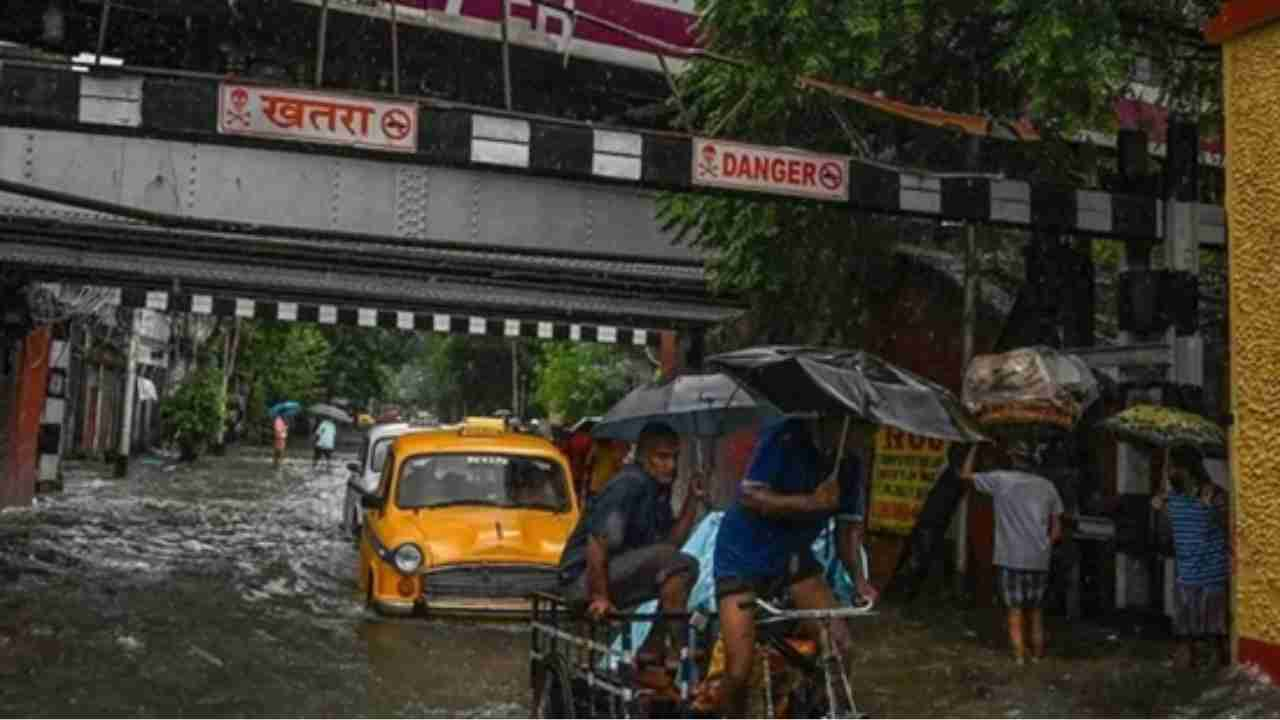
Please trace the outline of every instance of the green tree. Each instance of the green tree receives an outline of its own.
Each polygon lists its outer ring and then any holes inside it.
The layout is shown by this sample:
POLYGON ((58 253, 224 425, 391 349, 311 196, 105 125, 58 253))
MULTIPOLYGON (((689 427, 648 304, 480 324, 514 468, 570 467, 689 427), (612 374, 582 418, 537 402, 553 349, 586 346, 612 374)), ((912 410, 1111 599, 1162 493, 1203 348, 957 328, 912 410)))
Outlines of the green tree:
POLYGON ((562 416, 566 420, 601 414, 625 395, 643 376, 643 369, 633 362, 625 352, 608 346, 589 344, 553 343, 546 346, 542 360, 537 368, 535 398, 549 413, 562 416))
POLYGON ((195 460, 209 445, 219 439, 225 416, 225 395, 222 371, 216 367, 207 367, 190 374, 175 393, 162 402, 161 411, 165 440, 177 444, 183 460, 195 460))
POLYGON ((327 391, 323 384, 323 374, 329 363, 331 352, 329 344, 322 332, 315 325, 281 322, 261 322, 242 329, 239 370, 250 386, 262 389, 250 401, 250 416, 254 417, 269 404, 289 400, 305 403, 326 399, 327 391))
POLYGON ((396 392, 396 378, 401 368, 419 353, 424 339, 416 334, 391 331, 381 328, 334 327, 323 330, 330 349, 321 379, 330 396, 348 398, 361 405, 372 399, 391 400, 396 392))

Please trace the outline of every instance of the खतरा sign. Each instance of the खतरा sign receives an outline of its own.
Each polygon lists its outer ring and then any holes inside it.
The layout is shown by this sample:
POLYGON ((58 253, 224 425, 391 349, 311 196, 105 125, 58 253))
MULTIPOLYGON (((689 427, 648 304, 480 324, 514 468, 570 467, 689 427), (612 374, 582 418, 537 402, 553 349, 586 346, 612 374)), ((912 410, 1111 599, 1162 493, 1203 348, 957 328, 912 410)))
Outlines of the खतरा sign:
POLYGON ((230 83, 220 85, 218 115, 219 133, 353 146, 414 153, 417 148, 418 124, 418 107, 412 103, 380 101, 351 96, 315 93, 309 91, 230 83))

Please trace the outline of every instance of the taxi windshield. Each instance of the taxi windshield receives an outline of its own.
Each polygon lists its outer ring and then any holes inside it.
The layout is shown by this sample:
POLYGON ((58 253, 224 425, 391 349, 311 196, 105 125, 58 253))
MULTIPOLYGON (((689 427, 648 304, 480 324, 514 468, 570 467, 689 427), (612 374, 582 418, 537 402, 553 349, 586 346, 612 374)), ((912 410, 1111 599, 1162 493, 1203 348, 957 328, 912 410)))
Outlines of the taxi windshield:
POLYGON ((499 454, 432 454, 411 457, 401 465, 396 501, 400 508, 435 508, 453 505, 479 505, 509 508, 539 509, 562 513, 569 509, 568 487, 559 464, 545 459, 499 454))

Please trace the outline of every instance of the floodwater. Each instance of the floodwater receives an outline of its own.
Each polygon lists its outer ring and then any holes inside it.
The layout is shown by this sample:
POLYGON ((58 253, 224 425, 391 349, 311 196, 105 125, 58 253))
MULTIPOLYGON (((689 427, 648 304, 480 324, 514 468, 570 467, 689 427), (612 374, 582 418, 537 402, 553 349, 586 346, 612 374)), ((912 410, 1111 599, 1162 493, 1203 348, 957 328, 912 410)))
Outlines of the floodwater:
MULTIPOLYGON (((301 448, 281 471, 272 470, 268 451, 248 448, 186 466, 158 457, 135 459, 129 479, 114 481, 100 463, 68 463, 65 492, 40 498, 35 508, 0 512, 0 714, 8 716, 276 716, 521 717, 527 715, 528 641, 522 624, 380 618, 365 610, 354 581, 355 547, 339 525, 348 456, 338 453, 331 470, 314 471, 301 448)), ((962 610, 943 597, 910 609, 888 609, 854 627, 857 644, 850 659, 859 705, 874 716, 1028 717, 1033 716, 1113 717, 1118 716, 1263 717, 1280 715, 1280 693, 1245 670, 1174 671, 1167 659, 1171 647, 1164 629, 1122 618, 1106 623, 1051 621, 1051 659, 1020 668, 1008 661, 995 611, 962 610)))
POLYGON ((348 457, 337 453, 331 471, 314 471, 300 449, 279 473, 271 469, 269 452, 250 449, 184 466, 156 457, 135 459, 129 480, 111 480, 101 466, 70 465, 63 494, 42 498, 35 509, 0 514, 0 713, 23 716, 110 715, 187 716, 525 716, 528 669, 526 634, 518 625, 382 619, 365 610, 354 581, 355 545, 339 526, 348 457))

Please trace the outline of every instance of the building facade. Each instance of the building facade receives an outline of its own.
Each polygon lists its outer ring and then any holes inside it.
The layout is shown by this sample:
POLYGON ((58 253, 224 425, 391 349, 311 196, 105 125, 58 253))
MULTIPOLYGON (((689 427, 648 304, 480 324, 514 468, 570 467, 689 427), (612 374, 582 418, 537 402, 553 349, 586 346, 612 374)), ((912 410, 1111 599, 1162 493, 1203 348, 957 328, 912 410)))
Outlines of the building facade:
POLYGON ((1280 446, 1274 440, 1280 421, 1280 396, 1275 377, 1280 368, 1280 326, 1274 308, 1280 301, 1280 287, 1275 282, 1274 242, 1280 235, 1280 154, 1274 139, 1280 130, 1280 0, 1233 0, 1207 30, 1209 41, 1222 44, 1227 147, 1231 156, 1227 172, 1226 207, 1230 226, 1229 263, 1232 412, 1231 445, 1235 560, 1233 598, 1235 651, 1238 662, 1256 664, 1274 680, 1280 680, 1280 446))

